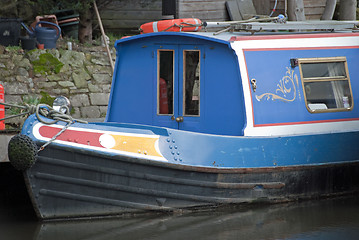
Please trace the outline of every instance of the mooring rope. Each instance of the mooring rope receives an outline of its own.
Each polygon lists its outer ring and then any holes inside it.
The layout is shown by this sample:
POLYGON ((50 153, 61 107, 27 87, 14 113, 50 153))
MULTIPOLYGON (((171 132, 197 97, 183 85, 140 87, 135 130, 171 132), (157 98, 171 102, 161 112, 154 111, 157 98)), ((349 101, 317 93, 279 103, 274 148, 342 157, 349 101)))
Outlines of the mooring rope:
POLYGON ((9 107, 15 107, 20 108, 25 110, 25 112, 24 112, 10 116, 2 118, 0 120, 1 121, 9 119, 23 116, 28 114, 29 115, 34 114, 36 110, 36 106, 30 105, 29 105, 25 103, 25 106, 18 105, 16 104, 12 104, 0 102, 0 105, 3 105, 9 107))
MULTIPOLYGON (((5 103, 0 102, 0 105, 3 105, 9 107, 14 107, 24 109, 25 111, 21 113, 10 116, 5 117, 0 119, 0 121, 23 116, 26 115, 36 114, 37 117, 39 121, 43 123, 48 125, 56 123, 59 121, 68 122, 74 122, 72 121, 83 123, 87 123, 87 121, 82 120, 73 118, 69 115, 56 110, 46 104, 31 105, 24 103, 24 106, 15 104, 5 103), (46 121, 40 116, 42 116, 49 119, 53 119, 53 121, 46 121)), ((66 107, 68 112, 69 109, 66 107)))
MULTIPOLYGON (((67 124, 55 135, 48 141, 39 148, 38 152, 41 151, 48 145, 52 142, 74 123, 77 122, 87 124, 87 121, 82 120, 73 118, 69 115, 56 110, 46 104, 30 105, 25 103, 25 106, 14 104, 4 103, 0 102, 0 104, 9 107, 15 107, 20 108, 26 110, 23 113, 17 114, 0 119, 0 121, 23 116, 28 115, 35 114, 38 120, 42 123, 48 125, 54 124, 60 121, 66 122, 67 124), (52 119, 51 121, 47 121, 43 118, 52 119)), ((66 108, 68 113, 69 111, 68 106, 66 108)))

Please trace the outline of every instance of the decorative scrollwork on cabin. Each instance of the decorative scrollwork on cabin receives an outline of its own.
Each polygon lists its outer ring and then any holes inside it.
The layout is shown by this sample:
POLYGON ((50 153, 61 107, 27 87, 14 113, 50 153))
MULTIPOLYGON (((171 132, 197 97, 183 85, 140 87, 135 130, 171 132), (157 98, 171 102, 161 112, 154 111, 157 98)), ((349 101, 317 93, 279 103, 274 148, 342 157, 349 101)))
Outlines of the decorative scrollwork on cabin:
POLYGON ((276 89, 275 93, 265 93, 260 95, 256 95, 256 99, 259 101, 264 100, 280 100, 288 102, 293 102, 296 98, 296 93, 298 85, 298 79, 297 74, 294 74, 294 70, 290 69, 292 68, 287 67, 286 75, 281 79, 277 85, 277 89, 276 89))

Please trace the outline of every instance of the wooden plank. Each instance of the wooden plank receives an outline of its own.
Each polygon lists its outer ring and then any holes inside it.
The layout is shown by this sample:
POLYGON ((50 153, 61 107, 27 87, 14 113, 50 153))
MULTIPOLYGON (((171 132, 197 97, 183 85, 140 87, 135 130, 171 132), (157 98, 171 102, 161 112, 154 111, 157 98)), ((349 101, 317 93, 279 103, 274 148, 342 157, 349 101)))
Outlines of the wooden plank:
POLYGON ((225 12, 221 11, 206 11, 202 12, 194 11, 189 12, 189 11, 187 12, 181 12, 179 16, 179 18, 186 18, 193 17, 201 19, 203 21, 224 21, 228 20, 228 16, 225 12))
POLYGON ((324 11, 324 7, 323 9, 317 8, 307 8, 309 9, 305 9, 306 13, 306 15, 320 15, 320 17, 323 13, 324 11))
POLYGON ((308 6, 325 6, 326 4, 326 0, 303 0, 305 7, 308 6))
POLYGON ((216 2, 221 4, 225 4, 225 0, 177 0, 177 1, 180 5, 183 4, 197 4, 202 3, 200 4, 206 5, 207 3, 211 3, 216 2))
MULTIPOLYGON (((309 19, 320 19, 321 15, 323 14, 326 2, 326 0, 303 0, 304 6, 305 15, 311 18, 307 18, 309 19)), ((255 6, 258 14, 262 14, 258 11, 264 11, 257 8, 258 3, 261 6, 267 4, 266 6, 270 5, 269 6, 267 15, 268 14, 269 15, 273 8, 275 3, 275 0, 253 0, 253 2, 255 6)), ((283 14, 285 13, 285 1, 283 0, 278 0, 276 10, 274 14, 274 15, 283 14)))
POLYGON ((232 0, 234 1, 226 1, 226 6, 229 17, 231 21, 238 21, 243 20, 242 16, 240 12, 239 6, 237 2, 238 1, 232 0))
POLYGON ((306 19, 309 20, 319 20, 320 19, 322 15, 321 14, 319 15, 306 15, 306 19))
POLYGON ((257 14, 262 15, 269 15, 273 6, 270 4, 270 0, 253 0, 253 4, 256 10, 257 14))
POLYGON ((325 3, 324 5, 314 4, 308 4, 303 6, 305 7, 303 8, 324 8, 325 7, 325 3))
MULTIPOLYGON (((126 32, 130 31, 137 30, 141 24, 153 21, 162 19, 162 0, 145 0, 147 1, 139 0, 124 1, 122 0, 112 0, 109 4, 105 6, 100 9, 100 13, 103 23, 104 27, 106 31, 117 32, 126 32)), ((94 20, 95 24, 97 22, 95 18, 94 20)))
POLYGON ((225 10, 225 5, 223 1, 223 3, 215 2, 209 2, 206 4, 197 4, 185 3, 178 6, 178 10, 181 11, 195 11, 193 10, 199 11, 218 10, 225 10))
POLYGON ((99 9, 102 10, 115 10, 134 9, 141 9, 146 10, 144 9, 151 10, 155 9, 158 10, 162 10, 162 0, 145 0, 147 1, 139 0, 133 0, 129 1, 119 0, 112 0, 110 3, 99 9))
MULTIPOLYGON (((103 20, 103 25, 107 27, 104 29, 114 29, 118 28, 119 29, 137 29, 143 24, 148 22, 150 21, 140 20, 103 20)), ((96 23, 97 23, 97 21, 93 21, 96 23)))
POLYGON ((142 12, 136 11, 119 11, 107 10, 109 11, 101 12, 101 18, 104 19, 115 20, 119 19, 120 20, 131 20, 152 19, 161 19, 162 17, 162 12, 160 11, 140 11, 142 12))
POLYGON ((253 4, 252 0, 236 0, 237 2, 240 13, 241 14, 243 19, 248 19, 256 15, 257 14, 253 4))
POLYGON ((178 0, 178 12, 177 17, 180 18, 191 17, 195 17, 199 18, 203 21, 224 21, 229 20, 228 14, 225 7, 225 1, 207 0, 178 0))

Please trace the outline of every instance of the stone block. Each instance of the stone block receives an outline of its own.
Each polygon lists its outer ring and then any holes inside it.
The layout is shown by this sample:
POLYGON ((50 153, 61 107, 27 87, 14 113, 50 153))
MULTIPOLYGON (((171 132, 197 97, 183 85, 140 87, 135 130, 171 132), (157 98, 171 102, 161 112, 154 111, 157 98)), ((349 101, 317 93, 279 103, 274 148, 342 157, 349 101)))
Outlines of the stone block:
POLYGON ((66 87, 64 88, 69 87, 73 87, 74 85, 74 83, 70 81, 59 81, 58 84, 62 87, 66 87))
POLYGON ((106 85, 101 85, 102 89, 102 92, 105 93, 110 93, 111 89, 111 85, 109 84, 104 84, 106 85))
POLYGON ((19 66, 19 62, 22 62, 20 61, 24 58, 23 57, 22 55, 15 54, 13 55, 12 56, 12 62, 17 66, 19 66))
POLYGON ((106 84, 111 83, 112 79, 111 75, 104 73, 106 74, 102 73, 97 73, 93 74, 93 77, 96 82, 100 84, 106 84))
POLYGON ((63 89, 53 89, 52 92, 53 94, 58 95, 67 95, 69 94, 69 90, 65 88, 61 88, 63 89))
POLYGON ((109 93, 90 93, 89 95, 90 97, 91 105, 106 106, 108 105, 109 93))
POLYGON ((89 92, 95 93, 102 92, 102 89, 100 85, 95 85, 91 83, 88 83, 89 92))
POLYGON ((111 77, 112 75, 112 71, 109 65, 108 67, 105 66, 95 65, 91 64, 92 65, 87 65, 86 67, 87 71, 91 74, 100 73, 105 73, 110 75, 111 77))
POLYGON ((84 118, 99 118, 101 116, 100 112, 99 107, 95 106, 89 106, 87 107, 83 107, 79 108, 81 109, 81 116, 84 118))
POLYGON ((83 69, 81 68, 72 73, 72 77, 75 85, 77 88, 83 88, 87 87, 87 80, 90 80, 91 78, 91 76, 83 69))
POLYGON ((13 94, 18 95, 23 94, 27 94, 29 93, 27 85, 23 83, 17 82, 8 82, 4 83, 4 86, 3 86, 7 94, 13 94))
POLYGON ((81 117, 81 112, 79 107, 73 107, 73 113, 70 115, 74 118, 80 119, 81 117))
POLYGON ((80 94, 87 93, 90 91, 86 88, 78 89, 74 88, 76 89, 72 89, 72 87, 70 87, 70 94, 80 94))
POLYGON ((0 54, 0 59, 10 59, 10 55, 2 54, 0 54))
POLYGON ((0 69, 0 78, 8 77, 12 75, 12 71, 4 69, 0 69))
POLYGON ((71 51, 65 50, 63 51, 62 52, 62 57, 61 55, 60 60, 63 64, 67 64, 71 66, 82 67, 85 60, 85 54, 81 52, 71 51))
POLYGON ((72 71, 72 69, 70 65, 68 64, 64 64, 60 71, 60 73, 70 74, 68 75, 70 75, 72 71))
POLYGON ((29 60, 30 59, 24 58, 22 60, 18 62, 17 66, 22 67, 28 70, 33 66, 31 64, 29 60))
POLYGON ((100 110, 101 117, 105 117, 106 115, 108 106, 99 106, 99 110, 100 110))
POLYGON ((12 76, 8 76, 2 79, 6 82, 11 82, 16 81, 16 77, 12 76))
POLYGON ((44 53, 46 53, 46 49, 42 49, 44 50, 40 50, 28 51, 27 54, 29 58, 30 62, 32 62, 39 59, 39 56, 44 53))
POLYGON ((41 89, 49 89, 53 88, 58 84, 55 82, 37 82, 37 87, 41 89))
POLYGON ((5 63, 7 69, 13 70, 15 68, 15 64, 14 63, 10 61, 10 62, 5 63))
POLYGON ((109 60, 104 59, 100 58, 95 58, 91 59, 91 62, 97 65, 105 66, 109 66, 110 65, 109 60))
POLYGON ((29 86, 29 88, 33 88, 34 87, 34 83, 32 78, 27 78, 26 81, 28 82, 29 86))
POLYGON ((78 107, 89 106, 90 104, 88 96, 85 94, 76 94, 78 95, 74 95, 69 98, 71 99, 69 99, 73 107, 78 107))
POLYGON ((61 75, 59 74, 51 74, 53 75, 48 75, 47 78, 48 80, 53 81, 59 81, 63 79, 61 75))
POLYGON ((5 94, 5 95, 4 99, 6 103, 14 103, 12 104, 22 103, 22 99, 20 95, 13 95, 5 94))
POLYGON ((19 75, 18 74, 15 78, 17 82, 22 82, 23 83, 27 82, 27 80, 28 78, 24 76, 19 75))
POLYGON ((8 157, 8 144, 10 140, 13 136, 14 135, 6 134, 1 134, 0 137, 0 152, 3 154, 0 154, 0 160, 0 164, 5 164, 1 162, 9 162, 8 157))
POLYGON ((28 77, 29 76, 29 72, 24 68, 20 67, 17 69, 17 75, 28 77))

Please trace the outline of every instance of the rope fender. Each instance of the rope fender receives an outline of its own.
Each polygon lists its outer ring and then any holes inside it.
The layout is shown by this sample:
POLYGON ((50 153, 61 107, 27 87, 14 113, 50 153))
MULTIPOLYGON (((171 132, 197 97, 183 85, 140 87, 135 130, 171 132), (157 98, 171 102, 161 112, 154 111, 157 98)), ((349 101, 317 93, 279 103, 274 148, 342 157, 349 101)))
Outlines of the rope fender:
POLYGON ((38 150, 36 144, 33 142, 31 138, 27 136, 22 134, 18 134, 11 138, 8 145, 8 154, 9 160, 12 166, 16 169, 20 171, 23 171, 29 168, 36 162, 38 150))
POLYGON ((82 120, 74 119, 69 115, 53 109, 53 108, 46 104, 32 105, 25 104, 25 106, 15 105, 17 104, 0 103, 1 104, 10 107, 16 107, 26 110, 22 113, 0 119, 0 121, 8 119, 22 116, 26 115, 35 114, 39 122, 47 125, 56 124, 59 120, 67 123, 63 128, 48 141, 39 148, 37 146, 33 140, 29 136, 22 134, 16 135, 10 139, 8 146, 8 154, 9 160, 13 167, 18 170, 24 171, 32 167, 32 166, 36 161, 39 152, 43 150, 47 146, 51 143, 60 135, 71 125, 76 122, 84 123, 86 124, 88 122, 82 120), (44 119, 51 119, 47 120, 44 119))

